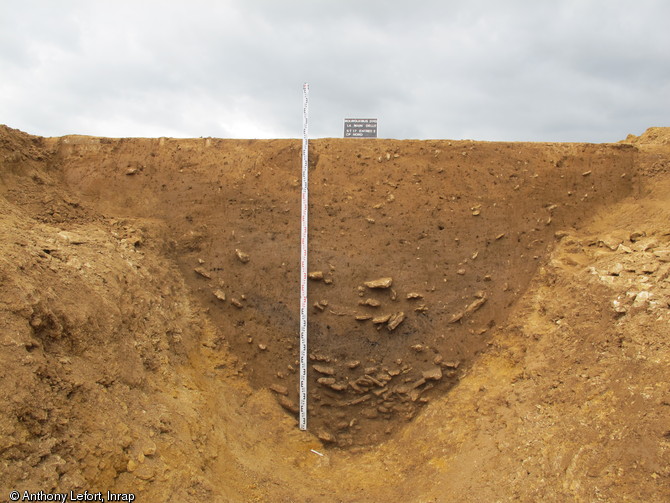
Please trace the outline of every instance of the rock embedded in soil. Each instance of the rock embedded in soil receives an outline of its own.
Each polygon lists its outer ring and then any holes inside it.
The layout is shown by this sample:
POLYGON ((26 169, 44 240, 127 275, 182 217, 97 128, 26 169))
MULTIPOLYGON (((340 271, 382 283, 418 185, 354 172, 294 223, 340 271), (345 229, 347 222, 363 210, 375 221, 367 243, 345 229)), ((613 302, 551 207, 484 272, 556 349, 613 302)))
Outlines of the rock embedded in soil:
POLYGON ((405 319, 405 313, 401 311, 392 315, 391 316, 388 322, 387 327, 388 330, 391 331, 395 330, 405 319))
POLYGON ((218 289, 212 292, 214 296, 215 297, 219 300, 221 301, 225 301, 226 299, 225 293, 222 290, 218 289))
POLYGON ((324 431, 320 431, 317 435, 318 438, 325 443, 335 443, 337 439, 334 435, 328 432, 324 431))
POLYGON ((442 372, 441 367, 437 366, 422 372, 422 375, 425 380, 438 380, 442 379, 442 372))
POLYGON ((236 249, 235 252, 237 257, 240 262, 245 263, 245 264, 249 262, 250 258, 250 256, 246 253, 240 250, 241 249, 236 249))
POLYGON ((288 395, 288 391, 287 387, 279 384, 273 384, 268 388, 277 394, 286 396, 288 395))
POLYGON ((476 311, 483 306, 484 302, 485 304, 487 300, 485 297, 481 297, 474 301, 466 307, 464 314, 470 314, 476 311))
POLYGON ((371 289, 382 289, 389 288, 392 284, 393 280, 390 276, 381 278, 365 282, 364 285, 371 289))
POLYGON ((319 281, 324 279, 324 275, 323 271, 318 270, 320 271, 313 271, 308 273, 308 277, 310 280, 319 281))
POLYGON ((360 301, 358 305, 363 305, 373 307, 377 307, 381 306, 381 302, 375 299, 369 298, 364 301, 360 301))
POLYGON ((195 272, 202 277, 206 278, 207 279, 211 279, 211 275, 209 273, 205 268, 201 267, 198 267, 194 268, 194 272, 195 272))
POLYGON ((295 403, 285 396, 281 395, 280 394, 277 398, 278 403, 285 409, 292 413, 296 414, 300 411, 298 407, 295 403))
POLYGON ((379 325, 380 324, 387 323, 391 317, 391 314, 388 314, 379 316, 372 318, 372 323, 375 324, 379 325))
POLYGON ((335 374, 335 370, 334 367, 330 366, 323 365, 317 364, 315 364, 311 367, 318 373, 326 375, 331 376, 335 374))

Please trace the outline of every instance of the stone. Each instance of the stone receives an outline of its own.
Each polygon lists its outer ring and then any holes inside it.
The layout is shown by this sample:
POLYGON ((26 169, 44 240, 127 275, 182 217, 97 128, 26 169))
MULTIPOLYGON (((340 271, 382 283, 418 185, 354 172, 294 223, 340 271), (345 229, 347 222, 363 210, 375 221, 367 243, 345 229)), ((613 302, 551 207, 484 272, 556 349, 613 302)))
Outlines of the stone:
POLYGON ((430 369, 429 369, 422 372, 422 375, 425 380, 438 380, 442 379, 442 371, 440 367, 436 366, 430 369))
POLYGON ((630 242, 635 242, 641 238, 646 236, 646 234, 643 230, 642 232, 638 231, 634 231, 630 233, 629 238, 630 242))
POLYGON ((212 292, 215 297, 219 300, 221 301, 225 301, 226 299, 225 293, 222 290, 218 289, 212 292))
POLYGON ((598 241, 598 245, 606 247, 613 251, 615 251, 618 249, 619 245, 623 243, 623 238, 618 237, 614 236, 607 236, 602 238, 598 241))
POLYGON ((387 314, 385 315, 378 316, 372 318, 372 323, 377 325, 382 324, 388 322, 391 317, 391 314, 387 314))
POLYGON ((318 373, 331 376, 335 374, 335 369, 331 366, 322 365, 318 364, 313 364, 312 367, 318 373))
POLYGON ((201 267, 197 267, 193 269, 199 275, 207 279, 211 279, 211 275, 209 273, 205 268, 201 267))
POLYGON ((412 402, 416 402, 420 397, 422 393, 424 390, 416 388, 418 389, 416 389, 411 390, 408 394, 408 395, 412 402))
POLYGON ((366 408, 361 411, 361 415, 366 418, 369 419, 374 419, 378 417, 378 413, 376 409, 370 408, 366 408))
POLYGON ((281 395, 280 394, 277 398, 278 403, 285 409, 292 413, 296 414, 299 412, 299 408, 295 403, 285 396, 281 395))
POLYGON ((651 292, 647 291, 641 291, 635 295, 635 298, 633 303, 633 307, 639 308, 640 307, 646 306, 646 305, 653 294, 651 292))
POLYGON ((367 401, 373 398, 372 394, 367 394, 352 400, 346 403, 345 405, 351 406, 352 405, 356 405, 367 401))
POLYGON ((352 360, 348 362, 347 361, 346 366, 350 369, 354 369, 358 367, 358 365, 359 367, 361 362, 358 360, 352 360))
POLYGON ((330 386, 336 383, 336 379, 333 377, 322 377, 317 379, 317 383, 327 386, 330 386))
POLYGON ((487 300, 485 297, 481 297, 483 298, 479 298, 467 306, 465 310, 464 315, 466 314, 470 314, 478 310, 487 300))
POLYGON ((656 272, 660 268, 660 264, 657 262, 649 262, 642 265, 639 270, 643 273, 646 274, 652 274, 656 272))
POLYGON ((68 244, 78 245, 87 243, 86 239, 74 233, 67 231, 62 231, 56 234, 68 244))
POLYGON ((332 434, 328 432, 324 431, 320 431, 317 435, 318 438, 325 443, 335 443, 336 441, 336 437, 332 434))
POLYGON ((147 465, 143 465, 135 472, 135 476, 141 480, 150 481, 155 478, 155 470, 151 467, 147 465))
POLYGON ((389 332, 395 330, 405 319, 405 313, 401 311, 392 315, 391 316, 387 324, 387 328, 389 332))
POLYGON ((248 263, 250 259, 250 256, 246 253, 240 250, 241 249, 236 249, 235 252, 238 259, 243 263, 248 263))
POLYGON ((364 301, 359 301, 359 305, 363 305, 373 307, 379 307, 381 304, 381 302, 375 299, 369 298, 368 298, 364 301))
POLYGON ((373 318, 372 315, 362 314, 358 315, 356 315, 355 318, 358 321, 365 321, 369 320, 373 318))
POLYGON ((364 283, 365 286, 371 289, 383 289, 388 288, 392 285, 392 281, 393 281, 391 277, 385 277, 369 281, 364 283))
POLYGON ((235 298, 231 298, 230 300, 231 304, 240 309, 243 308, 243 304, 239 300, 235 298))
POLYGON ((624 266, 620 263, 615 263, 610 267, 608 268, 607 273, 611 276, 619 276, 624 270, 624 266))
POLYGON ((278 394, 286 396, 288 395, 288 391, 287 387, 279 384, 273 384, 268 388, 272 391, 278 394))
POLYGON ((421 299, 423 298, 423 295, 419 293, 415 292, 411 292, 407 294, 406 297, 408 300, 421 299))
POLYGON ((625 306, 620 300, 616 299, 612 301, 612 305, 613 309, 616 313, 623 314, 625 314, 628 310, 626 306, 625 306))
POLYGON ((366 374, 364 377, 370 382, 374 385, 380 388, 383 388, 385 385, 385 383, 384 383, 379 380, 375 378, 370 375, 366 374))
POLYGON ((156 444, 151 440, 147 440, 144 444, 142 448, 142 452, 144 456, 150 457, 155 455, 157 450, 156 444))
POLYGON ((323 271, 318 270, 320 271, 313 271, 308 273, 308 277, 310 280, 319 281, 324 279, 324 275, 323 271))

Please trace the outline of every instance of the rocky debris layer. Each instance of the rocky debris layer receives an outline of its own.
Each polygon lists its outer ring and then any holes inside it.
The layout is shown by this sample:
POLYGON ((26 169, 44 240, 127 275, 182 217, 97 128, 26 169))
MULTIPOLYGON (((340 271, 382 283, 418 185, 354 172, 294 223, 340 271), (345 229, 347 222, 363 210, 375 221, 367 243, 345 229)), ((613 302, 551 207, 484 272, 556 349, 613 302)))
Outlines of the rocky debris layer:
POLYGON ((582 257, 586 255, 591 264, 587 269, 599 283, 605 285, 612 291, 611 308, 616 315, 621 316, 643 312, 656 313, 660 316, 670 316, 670 232, 664 233, 653 232, 648 234, 645 230, 627 231, 622 230, 599 236, 584 238, 575 237, 568 234, 560 234, 561 244, 565 252, 553 261, 552 265, 562 267, 577 267, 587 261, 582 257))

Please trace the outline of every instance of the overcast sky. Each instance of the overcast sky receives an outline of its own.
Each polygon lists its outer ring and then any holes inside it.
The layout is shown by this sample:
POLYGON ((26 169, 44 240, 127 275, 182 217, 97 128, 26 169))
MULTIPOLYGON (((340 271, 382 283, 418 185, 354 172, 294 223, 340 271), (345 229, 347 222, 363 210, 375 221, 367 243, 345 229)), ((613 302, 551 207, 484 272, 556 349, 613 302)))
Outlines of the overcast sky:
POLYGON ((37 135, 56 136, 74 133, 116 137, 141 136, 151 137, 298 138, 302 136, 302 84, 310 83, 309 137, 342 137, 345 117, 379 118, 379 137, 398 138, 608 142, 643 132, 649 126, 670 126, 670 3, 666 0, 222 0, 157 1, 139 0, 0 0, 0 123, 37 135))

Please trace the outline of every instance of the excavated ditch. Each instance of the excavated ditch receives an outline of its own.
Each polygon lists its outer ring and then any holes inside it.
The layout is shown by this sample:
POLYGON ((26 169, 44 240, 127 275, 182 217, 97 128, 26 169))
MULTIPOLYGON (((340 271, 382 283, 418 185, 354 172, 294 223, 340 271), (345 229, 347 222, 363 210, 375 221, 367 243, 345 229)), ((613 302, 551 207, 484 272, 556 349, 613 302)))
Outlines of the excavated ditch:
MULTIPOLYGON (((347 448, 380 443, 417 415, 423 406, 455 385, 487 345, 493 328, 503 323, 510 308, 521 295, 547 252, 567 229, 576 228, 600 206, 617 201, 632 192, 634 147, 622 144, 491 143, 464 141, 406 141, 321 139, 310 142, 309 429, 326 444, 347 448)), ((150 247, 175 263, 205 316, 217 327, 217 335, 206 343, 211 350, 236 355, 215 369, 222 376, 240 374, 256 389, 269 388, 288 415, 297 415, 300 197, 300 144, 297 140, 119 139, 69 136, 39 140, 48 155, 39 160, 78 198, 76 203, 117 221, 124 240, 139 250, 150 247)), ((169 286, 158 294, 167 300, 169 286)))

